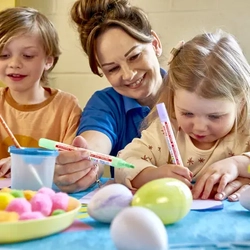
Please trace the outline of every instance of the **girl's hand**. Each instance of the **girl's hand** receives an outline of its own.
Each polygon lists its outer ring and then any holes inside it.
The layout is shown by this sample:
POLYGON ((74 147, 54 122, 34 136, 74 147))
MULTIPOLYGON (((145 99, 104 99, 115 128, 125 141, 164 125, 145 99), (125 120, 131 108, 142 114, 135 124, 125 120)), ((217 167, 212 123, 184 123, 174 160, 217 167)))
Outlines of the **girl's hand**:
POLYGON ((150 167, 150 166, 145 168, 138 174, 135 177, 131 182, 132 187, 138 189, 143 185, 150 181, 162 178, 174 178, 179 180, 186 184, 187 186, 191 188, 192 187, 191 183, 193 174, 192 173, 188 168, 182 166, 170 164, 165 164, 161 166, 156 168, 157 167, 150 167))
POLYGON ((183 182, 188 186, 191 188, 191 184, 193 173, 186 167, 181 166, 172 164, 165 164, 155 169, 155 170, 157 173, 158 178, 167 178, 165 177, 173 178, 177 179, 183 182))
POLYGON ((11 161, 9 156, 8 158, 4 158, 0 160, 0 177, 3 177, 7 175, 5 174, 9 174, 9 172, 11 165, 11 161))
POLYGON ((213 188, 217 183, 218 185, 216 192, 218 193, 222 193, 229 182, 230 182, 237 178, 239 174, 237 163, 234 159, 234 157, 230 157, 214 163, 205 169, 202 174, 197 180, 192 190, 194 200, 199 198, 204 199, 208 199, 213 188))

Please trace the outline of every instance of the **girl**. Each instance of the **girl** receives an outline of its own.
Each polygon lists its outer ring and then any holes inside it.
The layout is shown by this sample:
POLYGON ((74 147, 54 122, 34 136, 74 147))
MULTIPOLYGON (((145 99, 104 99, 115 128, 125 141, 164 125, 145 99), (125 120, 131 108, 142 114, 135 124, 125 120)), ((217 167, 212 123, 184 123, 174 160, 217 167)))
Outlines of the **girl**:
POLYGON ((169 64, 168 75, 164 83, 164 88, 158 102, 164 102, 168 110, 184 166, 171 165, 167 146, 155 108, 151 112, 145 122, 148 128, 142 132, 142 139, 134 139, 118 156, 135 165, 136 169, 116 169, 115 180, 126 185, 130 188, 137 189, 147 182, 157 178, 170 177, 176 178, 191 186, 192 177, 196 182, 193 191, 194 198, 208 198, 214 184, 219 183, 217 192, 222 192, 228 182, 234 180, 237 176, 250 177, 247 171, 247 167, 250 163, 249 155, 250 147, 250 138, 249 134, 250 120, 249 106, 250 98, 250 68, 238 44, 232 36, 221 31, 198 35, 188 42, 172 51, 172 58, 169 64))
MULTIPOLYGON (((0 12, 0 81, 4 83, 6 87, 0 87, 0 111, 2 116, 12 131, 21 146, 26 147, 38 147, 38 141, 41 137, 45 137, 67 143, 71 143, 75 135, 79 122, 81 110, 75 97, 62 91, 45 86, 48 82, 48 73, 53 69, 57 62, 60 54, 58 35, 52 23, 43 15, 36 10, 31 8, 19 7, 6 9, 0 12)), ((10 166, 8 148, 13 142, 4 129, 0 124, 0 177, 6 174, 10 166)))

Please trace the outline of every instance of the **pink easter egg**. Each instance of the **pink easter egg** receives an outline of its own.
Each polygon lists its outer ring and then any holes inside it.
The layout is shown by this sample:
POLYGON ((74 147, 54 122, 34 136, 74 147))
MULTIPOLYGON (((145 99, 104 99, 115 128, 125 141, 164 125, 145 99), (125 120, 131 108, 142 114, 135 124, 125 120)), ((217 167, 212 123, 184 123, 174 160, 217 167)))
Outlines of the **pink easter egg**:
POLYGON ((49 195, 41 193, 38 193, 31 199, 30 204, 31 202, 32 211, 35 212, 35 211, 40 212, 45 216, 49 216, 51 214, 52 210, 52 200, 49 195))
POLYGON ((56 193, 52 198, 53 207, 52 205, 52 211, 59 209, 61 209, 65 211, 67 211, 67 209, 69 201, 69 197, 66 193, 60 192, 56 193))
POLYGON ((55 191, 50 188, 46 187, 43 187, 39 189, 37 193, 41 193, 46 194, 51 197, 55 195, 55 191))
POLYGON ((33 212, 32 211, 30 212, 26 212, 22 214, 19 218, 19 220, 32 220, 45 218, 45 217, 41 212, 37 211, 33 212))
POLYGON ((19 214, 20 217, 23 213, 27 212, 31 212, 31 204, 24 198, 16 198, 12 200, 8 205, 5 210, 9 212, 15 212, 19 214))

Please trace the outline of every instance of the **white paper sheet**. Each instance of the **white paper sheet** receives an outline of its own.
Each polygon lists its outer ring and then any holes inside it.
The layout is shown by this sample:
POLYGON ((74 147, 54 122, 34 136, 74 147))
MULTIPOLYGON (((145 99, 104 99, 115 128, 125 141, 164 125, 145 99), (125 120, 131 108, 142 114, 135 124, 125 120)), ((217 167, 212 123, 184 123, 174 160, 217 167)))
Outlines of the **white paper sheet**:
POLYGON ((222 209, 223 207, 223 203, 221 201, 211 200, 203 200, 197 199, 199 200, 193 200, 192 207, 191 205, 191 210, 211 210, 222 209))

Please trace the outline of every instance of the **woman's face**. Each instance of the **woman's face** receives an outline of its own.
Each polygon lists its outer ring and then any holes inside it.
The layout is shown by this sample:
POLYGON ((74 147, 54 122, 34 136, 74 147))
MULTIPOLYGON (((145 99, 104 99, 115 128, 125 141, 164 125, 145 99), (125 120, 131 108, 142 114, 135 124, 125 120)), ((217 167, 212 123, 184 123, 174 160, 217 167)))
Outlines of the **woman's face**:
POLYGON ((114 89, 120 94, 137 100, 143 105, 149 105, 151 101, 155 98, 162 83, 162 78, 160 72, 160 66, 157 57, 162 53, 161 44, 156 34, 152 31, 153 39, 152 43, 142 43, 129 36, 126 32, 119 28, 111 28, 97 38, 97 57, 104 74, 114 89))

